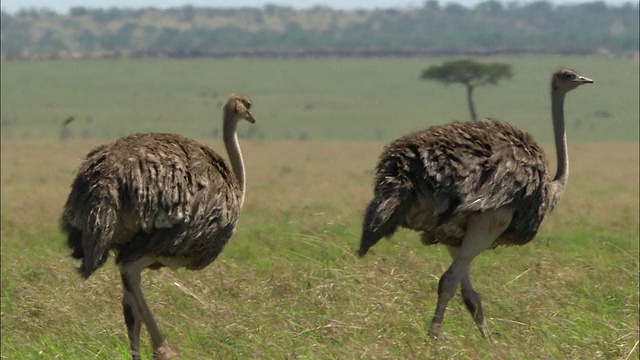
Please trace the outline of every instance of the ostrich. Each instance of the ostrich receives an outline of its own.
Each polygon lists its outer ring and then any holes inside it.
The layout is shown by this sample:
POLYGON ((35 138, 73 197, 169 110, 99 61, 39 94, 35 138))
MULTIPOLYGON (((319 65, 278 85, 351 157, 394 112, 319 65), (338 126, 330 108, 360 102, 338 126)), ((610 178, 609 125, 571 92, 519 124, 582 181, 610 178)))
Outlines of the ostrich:
POLYGON ((67 235, 73 258, 83 260, 78 270, 83 279, 87 279, 107 260, 110 250, 114 251, 121 276, 123 291, 122 306, 133 360, 140 359, 140 335, 142 322, 146 325, 151 338, 154 359, 170 359, 170 351, 146 302, 141 287, 141 273, 145 268, 158 269, 165 266, 175 269, 182 267, 199 271, 214 261, 233 234, 245 196, 245 170, 236 132, 237 123, 243 118, 253 124, 255 120, 250 111, 252 101, 245 95, 235 93, 230 95, 223 109, 223 138, 231 167, 214 151, 195 141, 176 134, 160 133, 136 134, 127 136, 96 148, 89 153, 77 172, 60 221, 62 231, 67 235))
POLYGON ((421 232, 421 243, 428 245, 440 243, 445 245, 454 261, 438 281, 438 299, 429 334, 430 338, 437 339, 440 333, 446 307, 460 282, 463 300, 483 336, 490 339, 491 335, 484 318, 480 295, 473 289, 469 275, 470 262, 485 249, 506 245, 524 245, 534 238, 544 218, 557 204, 565 187, 568 175, 568 160, 563 105, 566 93, 580 86, 594 81, 568 69, 558 69, 553 74, 551 82, 552 115, 557 157, 557 172, 552 178, 542 149, 530 135, 507 123, 491 120, 487 122, 454 122, 411 133, 393 141, 384 148, 376 168, 374 197, 365 211, 361 241, 358 253, 360 258, 383 237, 391 237, 400 226, 421 232))

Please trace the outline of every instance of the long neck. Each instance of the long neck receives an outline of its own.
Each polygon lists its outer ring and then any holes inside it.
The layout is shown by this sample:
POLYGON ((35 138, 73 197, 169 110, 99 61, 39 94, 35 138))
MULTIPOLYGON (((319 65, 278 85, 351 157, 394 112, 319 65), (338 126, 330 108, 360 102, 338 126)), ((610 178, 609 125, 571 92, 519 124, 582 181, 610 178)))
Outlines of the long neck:
POLYGON ((568 163, 568 155, 563 106, 566 92, 552 91, 552 116, 554 132, 555 144, 557 159, 557 168, 555 176, 552 182, 551 195, 552 196, 551 207, 553 208, 558 201, 563 191, 566 184, 569 172, 568 163))
POLYGON ((236 132, 237 122, 235 119, 230 118, 226 113, 223 124, 223 139, 232 169, 235 176, 240 187, 241 194, 240 203, 240 207, 241 209, 244 201, 246 184, 244 164, 243 159, 236 132))

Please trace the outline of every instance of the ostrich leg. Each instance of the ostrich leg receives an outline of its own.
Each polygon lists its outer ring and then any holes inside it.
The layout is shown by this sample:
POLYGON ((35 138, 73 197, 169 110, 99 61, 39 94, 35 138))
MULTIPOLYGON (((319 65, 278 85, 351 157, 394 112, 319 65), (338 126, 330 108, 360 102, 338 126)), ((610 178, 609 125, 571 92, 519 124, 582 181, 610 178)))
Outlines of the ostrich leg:
POLYGON ((438 300, 432 322, 429 336, 433 339, 437 339, 439 337, 444 316, 448 302, 454 296, 457 286, 465 275, 468 277, 468 272, 470 264, 475 257, 483 251, 491 246, 493 243, 508 226, 513 215, 513 210, 504 207, 499 209, 471 215, 467 223, 467 229, 460 248, 457 255, 448 269, 442 276, 439 282, 438 291, 438 300))
POLYGON ((132 357, 132 360, 140 360, 140 345, 141 323, 140 314, 136 304, 136 302, 131 292, 126 288, 130 288, 130 285, 124 274, 120 274, 122 278, 123 294, 122 304, 123 308, 123 313, 130 343, 130 353, 132 357))
MULTIPOLYGON (((483 337, 491 339, 491 334, 485 321, 480 294, 473 289, 468 271, 461 277, 461 289, 463 300, 467 308, 477 325, 483 337)), ((454 261, 459 251, 458 247, 447 246, 448 250, 454 261)))
MULTIPOLYGON (((153 356, 154 360, 164 360, 170 358, 170 352, 167 346, 151 311, 147 304, 141 288, 141 271, 149 265, 149 261, 144 258, 133 263, 120 265, 120 269, 122 276, 124 289, 131 294, 139 313, 140 318, 145 324, 150 335, 153 351, 153 356)), ((135 326, 131 326, 130 333, 136 330, 135 326)))

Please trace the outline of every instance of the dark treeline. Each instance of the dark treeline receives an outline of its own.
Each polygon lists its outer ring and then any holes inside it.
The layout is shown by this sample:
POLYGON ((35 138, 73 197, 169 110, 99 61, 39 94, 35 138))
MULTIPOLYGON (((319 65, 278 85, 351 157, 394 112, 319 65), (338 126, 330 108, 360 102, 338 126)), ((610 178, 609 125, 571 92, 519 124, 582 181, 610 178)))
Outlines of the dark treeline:
POLYGON ((438 1, 430 0, 421 7, 408 9, 342 10, 320 7, 299 10, 283 6, 267 5, 262 8, 243 8, 229 9, 185 7, 162 10, 154 8, 134 9, 74 7, 64 15, 44 9, 25 9, 15 14, 1 13, 1 54, 4 59, 75 57, 144 56, 219 56, 256 55, 361 55, 472 54, 535 52, 574 54, 600 52, 625 53, 638 51, 639 33, 639 3, 628 3, 618 6, 609 5, 601 1, 558 6, 544 0, 529 3, 486 1, 471 8, 451 3, 442 6, 438 1))

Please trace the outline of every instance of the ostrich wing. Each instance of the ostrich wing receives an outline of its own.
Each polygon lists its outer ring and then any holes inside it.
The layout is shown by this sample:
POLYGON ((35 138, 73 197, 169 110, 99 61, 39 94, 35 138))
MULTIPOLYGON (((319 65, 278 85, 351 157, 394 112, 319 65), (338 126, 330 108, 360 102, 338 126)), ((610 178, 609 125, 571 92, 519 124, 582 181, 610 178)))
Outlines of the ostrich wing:
POLYGON ((233 232, 239 213, 240 192, 237 180, 223 159, 212 150, 190 139, 174 134, 153 133, 149 134, 135 134, 98 147, 88 154, 78 173, 83 175, 77 178, 70 200, 73 204, 74 214, 66 214, 79 229, 88 228, 112 232, 116 235, 100 237, 113 240, 113 245, 101 244, 105 248, 114 246, 120 249, 118 261, 130 261, 148 254, 195 257, 190 267, 201 267, 213 261, 233 232), (113 223, 87 223, 92 217, 84 215, 101 209, 94 209, 97 203, 112 213, 117 213, 120 220, 113 223))
POLYGON ((230 192, 237 195, 238 184, 232 173, 220 156, 206 147, 192 140, 173 134, 152 133, 132 135, 100 148, 89 154, 87 162, 103 167, 101 175, 109 174, 112 179, 109 185, 114 187, 112 193, 120 194, 118 200, 124 213, 131 210, 143 231, 148 232, 154 229, 165 228, 184 222, 190 222, 195 208, 194 203, 201 192, 207 193, 206 199, 214 202, 217 198, 209 194, 230 192))
POLYGON ((529 135, 506 123, 492 120, 488 122, 457 122, 429 128, 423 131, 413 133, 401 138, 389 145, 385 153, 397 155, 386 157, 394 159, 396 169, 404 169, 404 177, 412 180, 414 189, 430 195, 433 201, 434 215, 438 217, 437 222, 442 223, 459 214, 470 212, 482 212, 510 205, 516 210, 509 230, 513 230, 517 242, 530 240, 537 231, 539 225, 546 212, 546 194, 547 168, 543 151, 529 135), (403 158, 404 164, 398 165, 398 158, 403 158), (398 157, 399 152, 404 156, 398 157))

